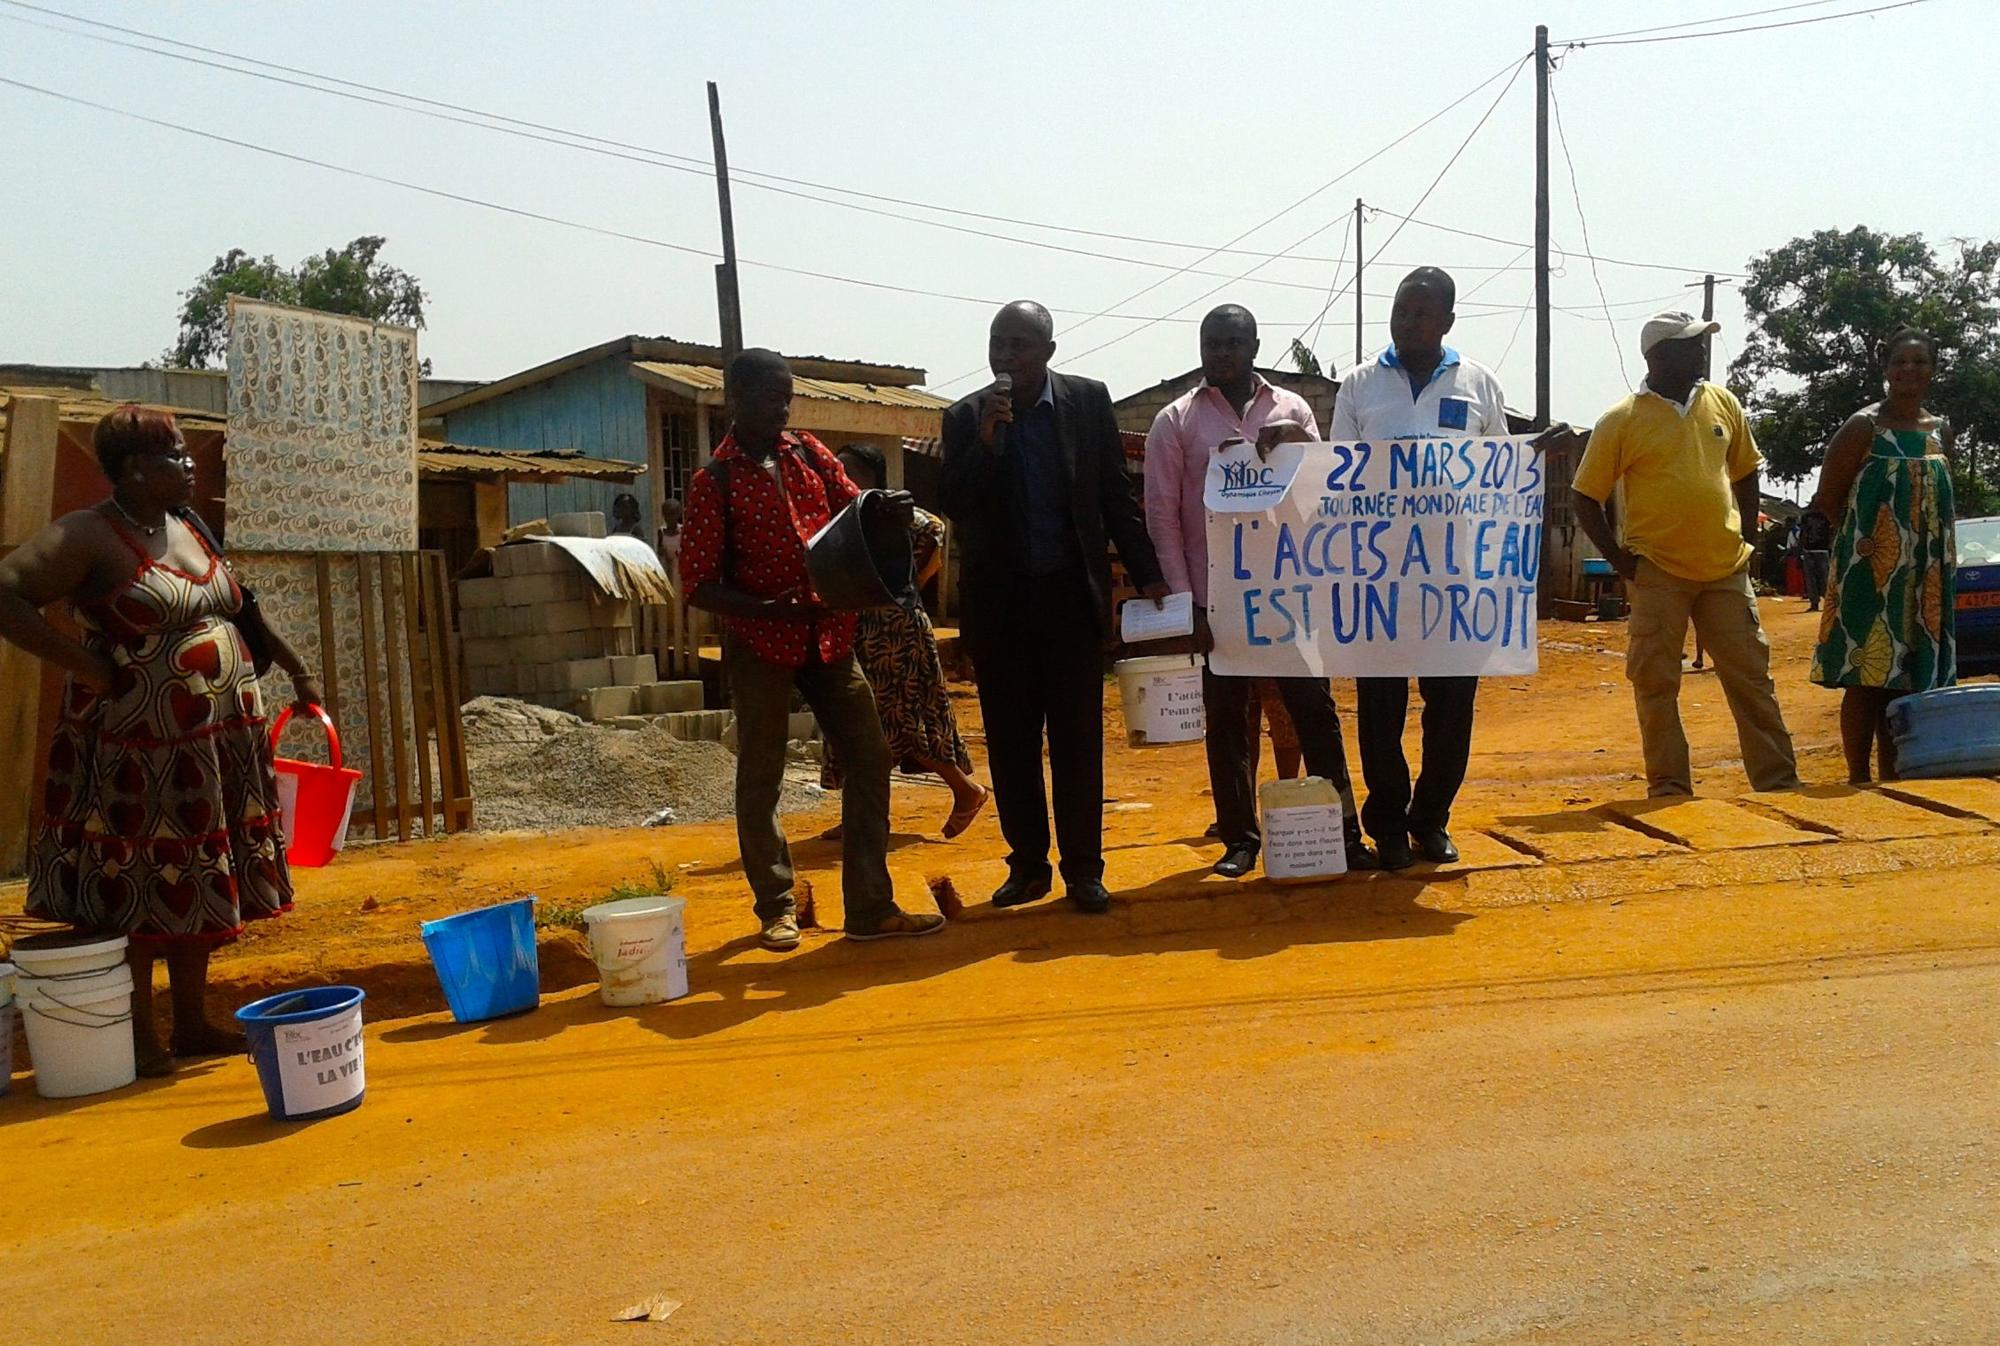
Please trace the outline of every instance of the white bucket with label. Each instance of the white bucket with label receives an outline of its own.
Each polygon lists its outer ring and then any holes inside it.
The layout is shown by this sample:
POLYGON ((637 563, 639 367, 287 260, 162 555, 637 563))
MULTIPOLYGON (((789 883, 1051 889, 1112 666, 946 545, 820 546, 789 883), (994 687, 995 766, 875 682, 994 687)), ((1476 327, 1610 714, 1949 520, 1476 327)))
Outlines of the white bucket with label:
POLYGON ((1134 658, 1115 662, 1112 671, 1117 678, 1129 746, 1137 748, 1201 741, 1205 733, 1205 715, 1202 696, 1202 672, 1198 655, 1184 654, 1134 658))
POLYGON ((1327 779, 1309 776, 1298 780, 1266 782, 1260 789, 1263 840, 1262 857, 1266 877, 1276 882, 1303 883, 1337 877, 1347 872, 1345 830, 1342 801, 1335 787, 1327 779))
POLYGON ((97 1094, 132 1084, 137 1076, 131 1025, 134 982, 131 969, 122 962, 113 968, 55 978, 17 979, 17 991, 38 1093, 45 1098, 66 1098, 97 1094))
POLYGON ((606 1006, 623 1007, 655 1004, 685 996, 689 989, 684 936, 684 900, 667 895, 616 900, 592 906, 583 912, 593 957, 600 971, 600 997, 606 1006))

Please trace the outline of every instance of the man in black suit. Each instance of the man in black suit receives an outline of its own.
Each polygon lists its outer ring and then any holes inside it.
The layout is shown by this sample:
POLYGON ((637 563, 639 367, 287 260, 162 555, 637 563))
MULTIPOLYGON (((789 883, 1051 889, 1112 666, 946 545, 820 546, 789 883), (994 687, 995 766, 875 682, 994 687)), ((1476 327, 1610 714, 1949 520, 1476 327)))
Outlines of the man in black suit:
POLYGON ((1038 900, 1051 892, 1049 811, 1043 785, 1042 744, 1046 732, 1060 865, 1068 896, 1081 911, 1103 913, 1111 900, 1102 880, 1103 727, 1103 648, 1112 631, 1109 541, 1142 593, 1158 602, 1168 593, 1124 464, 1122 445, 1108 392, 1100 382, 1048 371, 1055 346, 1051 314, 1039 303, 1020 300, 1001 309, 989 328, 989 360, 996 383, 954 404, 943 417, 941 501, 956 526, 961 560, 961 640, 974 663, 999 818, 1010 849, 1010 876, 993 895, 994 906, 1008 907, 1038 900))

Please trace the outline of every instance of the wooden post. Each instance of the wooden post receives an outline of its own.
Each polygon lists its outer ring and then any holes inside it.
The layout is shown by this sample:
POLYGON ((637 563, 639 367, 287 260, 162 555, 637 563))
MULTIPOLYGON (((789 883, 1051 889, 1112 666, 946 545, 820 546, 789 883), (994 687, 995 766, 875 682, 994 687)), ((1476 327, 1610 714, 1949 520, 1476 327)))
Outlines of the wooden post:
POLYGON ((1536 81, 1537 95, 1535 209, 1536 396, 1533 427, 1538 430, 1549 427, 1552 415, 1551 378, 1552 327, 1551 322, 1550 255, 1549 103, 1550 62, 1547 25, 1537 25, 1535 41, 1536 81))
POLYGON ((394 769, 394 796, 398 840, 407 841, 413 836, 408 786, 409 769, 399 665, 402 654, 398 632, 400 587, 398 580, 396 558, 392 555, 376 553, 376 567, 380 577, 383 626, 384 671, 389 711, 389 731, 394 769))
POLYGON ((418 819, 425 837, 438 834, 432 808, 431 746, 433 735, 433 712, 437 699, 431 689, 431 671, 420 613, 421 603, 417 553, 406 553, 400 559, 404 620, 408 644, 408 668, 410 679, 412 720, 415 735, 418 819))
POLYGON ((327 712, 338 728, 340 724, 340 693, 329 559, 327 553, 318 553, 314 556, 316 592, 319 611, 320 660, 318 669, 327 712))
MULTIPOLYGON (((1704 299, 1702 313, 1704 322, 1713 320, 1714 310, 1716 279, 1713 274, 1707 274, 1703 280, 1704 299)), ((1712 378, 1712 353, 1713 339, 1711 335, 1704 335, 1703 340, 1704 370, 1704 379, 1712 378)))
POLYGON ((707 87, 718 194, 724 260, 716 269, 719 316, 725 367, 743 348, 743 335, 730 190, 725 141, 719 105, 719 91, 715 82, 709 81, 707 87))
MULTIPOLYGON (((10 784, 0 791, 0 876, 17 873, 25 866, 32 809, 30 783, 40 779, 36 756, 44 673, 42 661, 9 642, 0 641, 0 777, 10 784)), ((28 540, 48 524, 53 505, 60 432, 60 403, 52 398, 14 397, 10 403, 4 455, 0 455, 0 555, 28 540)))
POLYGON ((377 634, 375 592, 366 553, 355 553, 358 588, 358 603, 361 621, 363 676, 366 704, 366 720, 370 753, 368 777, 373 806, 372 821, 377 840, 387 838, 388 799, 383 778, 384 750, 379 727, 382 710, 382 699, 379 674, 380 646, 377 634))
POLYGON ((452 624, 448 579, 441 554, 428 553, 433 611, 438 616, 433 625, 434 648, 442 651, 439 658, 443 688, 440 759, 450 754, 452 786, 447 790, 447 831, 462 830, 472 827, 474 803, 461 716, 463 695, 457 658, 458 643, 452 624))

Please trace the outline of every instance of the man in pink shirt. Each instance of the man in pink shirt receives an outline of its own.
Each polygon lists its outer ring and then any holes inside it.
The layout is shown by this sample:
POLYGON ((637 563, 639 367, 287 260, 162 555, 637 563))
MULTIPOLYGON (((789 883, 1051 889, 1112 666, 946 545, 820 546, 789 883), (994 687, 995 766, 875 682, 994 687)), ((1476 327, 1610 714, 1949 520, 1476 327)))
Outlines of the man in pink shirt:
MULTIPOLYGON (((1235 440, 1254 442, 1265 425, 1290 421, 1318 439, 1316 418, 1303 397, 1265 381, 1253 368, 1259 346, 1255 319, 1245 308, 1231 304, 1211 310, 1199 327, 1203 382, 1159 412, 1147 437, 1145 457, 1146 522, 1169 590, 1194 594, 1196 646, 1205 657, 1214 647, 1208 616, 1206 512, 1202 496, 1209 462, 1217 447, 1235 440)), ((1256 791, 1259 746, 1254 679, 1220 676, 1203 669, 1207 759, 1224 855, 1213 869, 1224 877, 1243 877, 1255 866, 1261 847, 1256 791)), ((1339 792, 1345 816, 1349 870, 1376 867, 1361 837, 1336 709, 1325 679, 1292 678, 1276 680, 1297 730, 1309 774, 1328 779, 1339 792)))

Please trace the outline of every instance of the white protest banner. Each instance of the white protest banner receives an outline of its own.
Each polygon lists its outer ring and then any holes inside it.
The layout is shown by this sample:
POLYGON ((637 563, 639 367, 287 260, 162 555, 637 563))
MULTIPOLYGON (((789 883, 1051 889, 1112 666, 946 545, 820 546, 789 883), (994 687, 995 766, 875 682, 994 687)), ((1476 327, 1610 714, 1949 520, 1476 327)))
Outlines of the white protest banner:
MULTIPOLYGON (((1537 667, 1535 612, 1544 509, 1543 471, 1539 454, 1522 439, 1475 437, 1304 444, 1297 474, 1281 500, 1256 512, 1208 513, 1209 592, 1213 671, 1224 676, 1489 676, 1534 673, 1537 667)), ((1218 457, 1210 466, 1209 497, 1222 489, 1231 464, 1218 457)))

